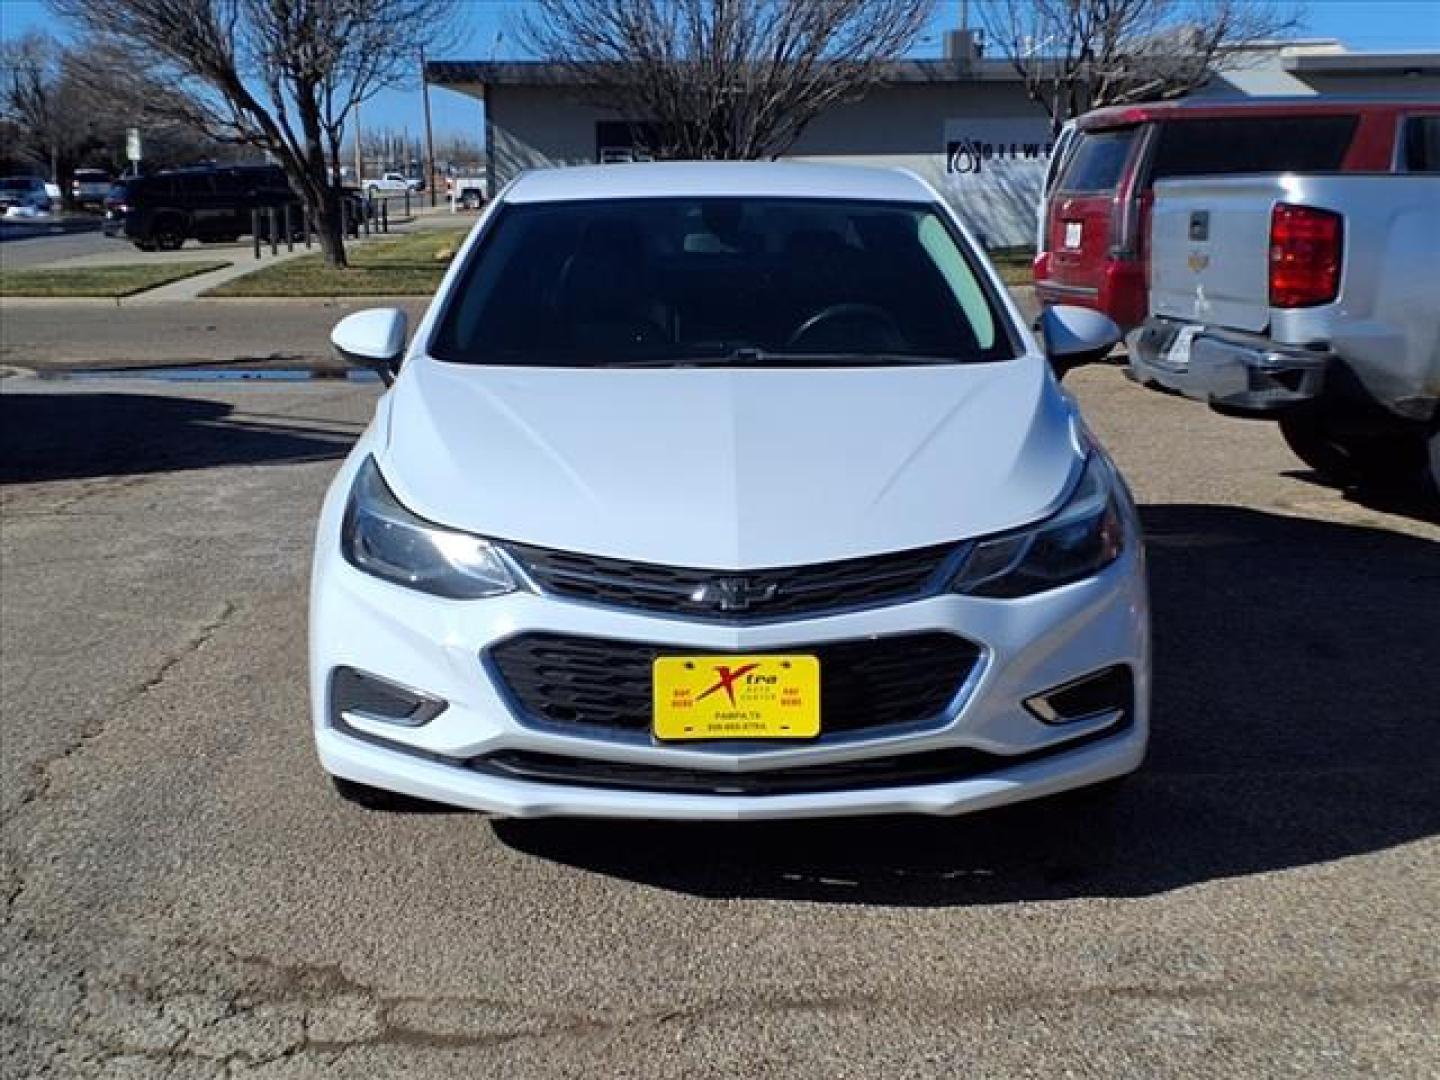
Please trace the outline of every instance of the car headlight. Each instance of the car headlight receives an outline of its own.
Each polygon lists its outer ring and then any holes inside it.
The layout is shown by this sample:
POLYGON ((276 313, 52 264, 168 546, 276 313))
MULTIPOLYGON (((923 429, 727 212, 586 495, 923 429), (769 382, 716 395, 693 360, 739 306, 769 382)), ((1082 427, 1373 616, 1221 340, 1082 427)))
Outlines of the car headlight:
POLYGON ((441 597, 456 599, 477 599, 511 593, 519 587, 503 556, 489 540, 438 526, 417 517, 400 504, 388 488, 373 458, 367 458, 356 475, 342 525, 341 546, 343 555, 352 566, 381 579, 441 597))
POLYGON ((1091 453, 1080 480, 1066 503, 1056 514, 1037 525, 977 542, 954 579, 952 589, 970 596, 1010 598, 1034 594, 1092 576, 1114 561, 1124 549, 1126 525, 1125 496, 1121 482, 1107 459, 1099 451, 1091 453))

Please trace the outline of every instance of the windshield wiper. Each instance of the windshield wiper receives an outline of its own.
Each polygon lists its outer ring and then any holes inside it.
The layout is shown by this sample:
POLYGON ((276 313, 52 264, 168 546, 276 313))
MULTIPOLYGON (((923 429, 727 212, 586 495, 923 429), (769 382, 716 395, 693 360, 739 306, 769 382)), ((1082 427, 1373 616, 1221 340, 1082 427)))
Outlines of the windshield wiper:
POLYGON ((746 346, 727 353, 611 361, 602 366, 628 368, 758 367, 828 367, 855 366, 874 367, 953 364, 965 362, 960 358, 955 357, 878 353, 797 353, 775 352, 746 346))

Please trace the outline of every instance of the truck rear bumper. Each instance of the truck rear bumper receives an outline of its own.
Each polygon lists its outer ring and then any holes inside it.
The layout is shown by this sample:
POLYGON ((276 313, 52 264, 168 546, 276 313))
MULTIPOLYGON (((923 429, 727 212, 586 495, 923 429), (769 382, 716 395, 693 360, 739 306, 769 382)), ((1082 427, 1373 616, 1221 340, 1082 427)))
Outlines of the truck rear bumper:
POLYGON ((1237 333, 1152 317, 1129 336, 1129 376, 1141 384, 1154 384, 1210 404, 1243 411, 1270 412, 1283 409, 1318 398, 1324 387, 1326 373, 1334 358, 1333 353, 1279 345, 1262 336, 1237 333))

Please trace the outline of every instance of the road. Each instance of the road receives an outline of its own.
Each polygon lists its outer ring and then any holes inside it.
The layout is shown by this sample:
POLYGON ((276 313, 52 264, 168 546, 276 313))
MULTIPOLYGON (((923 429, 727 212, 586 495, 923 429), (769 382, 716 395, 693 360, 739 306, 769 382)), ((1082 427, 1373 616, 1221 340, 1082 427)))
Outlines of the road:
POLYGON ((1134 484, 1148 529, 1156 636, 1155 739, 1150 763, 1109 810, 1068 799, 952 821, 896 820, 732 826, 497 821, 466 813, 377 814, 340 801, 322 781, 308 743, 304 675, 306 565, 313 519, 326 481, 373 405, 374 389, 328 382, 276 388, 0 381, 0 720, 4 851, 0 1067, 6 1077, 880 1077, 1433 1076, 1440 1072, 1440 667, 1440 529, 1403 507, 1360 506, 1311 481, 1272 431, 1132 387, 1112 368, 1072 377, 1088 416, 1134 484))
POLYGON ((0 267, 11 269, 42 265, 61 260, 101 254, 115 249, 121 242, 104 236, 100 231, 100 223, 97 217, 94 221, 67 222, 62 231, 49 232, 57 226, 9 223, 0 226, 0 267))

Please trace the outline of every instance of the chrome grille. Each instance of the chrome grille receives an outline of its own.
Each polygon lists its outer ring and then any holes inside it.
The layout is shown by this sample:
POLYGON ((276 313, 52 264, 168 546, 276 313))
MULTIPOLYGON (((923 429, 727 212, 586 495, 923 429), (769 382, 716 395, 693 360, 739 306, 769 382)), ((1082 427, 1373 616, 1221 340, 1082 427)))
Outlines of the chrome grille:
POLYGON ((951 544, 818 564, 732 572, 674 567, 507 543, 506 549, 541 591, 555 597, 609 606, 723 621, 752 621, 878 606, 917 598, 938 587, 958 546, 951 544))
MULTIPOLYGON (((652 666, 656 656, 717 652, 533 631, 504 641, 486 651, 487 663, 503 685, 522 721, 584 735, 584 729, 644 736, 650 732, 652 712, 652 666)), ((979 660, 980 650, 973 642, 945 632, 926 632, 860 640, 764 649, 768 653, 798 653, 818 656, 821 674, 821 727, 824 735, 906 726, 937 719, 952 702, 979 660)))

